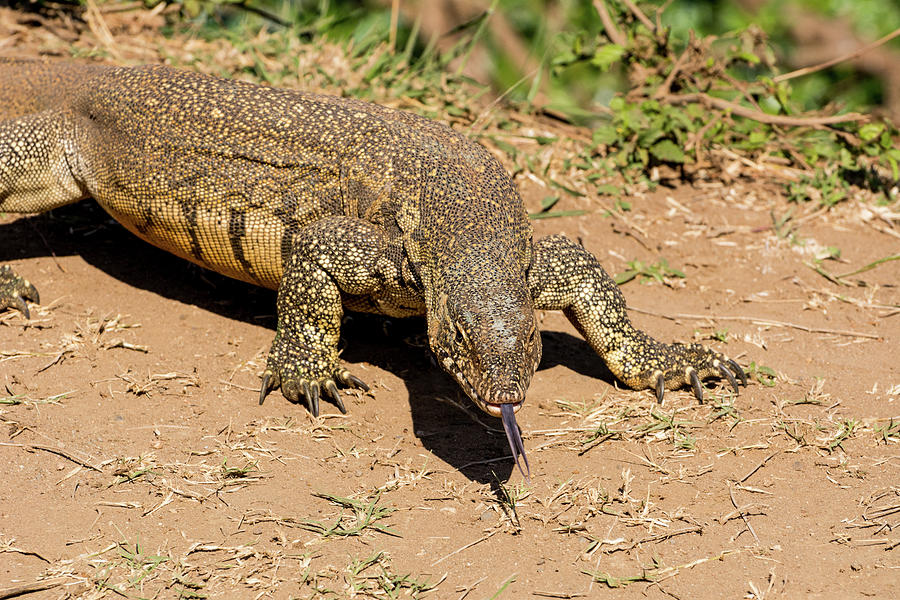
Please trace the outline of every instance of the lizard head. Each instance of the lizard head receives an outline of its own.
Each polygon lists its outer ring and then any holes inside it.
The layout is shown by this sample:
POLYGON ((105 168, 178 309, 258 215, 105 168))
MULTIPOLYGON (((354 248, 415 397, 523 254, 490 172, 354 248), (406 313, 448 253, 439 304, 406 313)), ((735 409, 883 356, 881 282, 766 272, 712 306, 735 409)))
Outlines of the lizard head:
POLYGON ((490 415, 501 418, 515 461, 522 471, 518 458, 522 455, 528 468, 521 435, 513 414, 523 405, 528 386, 541 357, 541 341, 530 296, 522 279, 521 283, 491 280, 489 285, 471 280, 436 293, 428 313, 429 344, 439 363, 456 381, 477 406, 490 415))
POLYGON ((508 404, 516 411, 522 406, 527 388, 541 356, 541 344, 531 300, 523 286, 518 290, 494 285, 489 290, 476 286, 466 286, 454 289, 452 293, 439 293, 435 303, 435 310, 429 311, 429 342, 438 362, 458 383, 475 404, 485 412, 496 417, 502 417, 501 407, 508 404))

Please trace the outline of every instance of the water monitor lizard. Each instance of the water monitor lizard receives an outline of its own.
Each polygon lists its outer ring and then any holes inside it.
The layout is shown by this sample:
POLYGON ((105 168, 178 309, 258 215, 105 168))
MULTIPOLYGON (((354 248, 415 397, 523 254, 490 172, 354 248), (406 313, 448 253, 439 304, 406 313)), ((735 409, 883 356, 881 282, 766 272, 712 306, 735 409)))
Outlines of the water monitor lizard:
MULTIPOLYGON (((338 386, 368 387, 339 363, 338 342, 344 309, 401 317, 425 314, 429 344, 439 363, 481 409, 502 419, 516 463, 525 453, 514 413, 521 406, 542 351, 534 310, 562 310, 618 379, 634 389, 651 388, 662 401, 664 390, 689 385, 702 400, 701 378, 721 375, 738 391, 737 377, 746 385, 746 375, 733 360, 698 344, 663 344, 631 326, 620 291, 591 254, 561 234, 536 240, 516 186, 499 162, 482 146, 434 120, 356 100, 253 85, 160 66, 120 67, 33 60, 0 59, 0 211, 36 213, 90 197, 137 236, 177 255, 228 276, 277 290, 277 329, 262 378, 260 402, 276 387, 292 402, 305 401, 313 415, 318 415, 320 395, 327 395, 345 412, 338 386)), ((16 307, 28 317, 27 301, 39 301, 36 288, 6 266, 0 270, 0 308, 16 307)))

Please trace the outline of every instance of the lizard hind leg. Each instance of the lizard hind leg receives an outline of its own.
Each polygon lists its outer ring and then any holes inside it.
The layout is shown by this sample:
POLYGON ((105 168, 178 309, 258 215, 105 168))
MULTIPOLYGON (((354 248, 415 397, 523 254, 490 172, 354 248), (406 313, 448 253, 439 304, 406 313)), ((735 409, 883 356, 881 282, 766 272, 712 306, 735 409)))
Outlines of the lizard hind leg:
POLYGON ((617 286, 594 257, 582 247, 563 236, 556 234, 535 242, 533 263, 528 274, 528 283, 537 309, 562 310, 618 379, 633 389, 652 389, 661 403, 665 390, 689 386, 698 400, 703 400, 702 380, 711 377, 725 378, 737 393, 739 380, 746 386, 746 374, 735 361, 716 351, 697 344, 667 344, 659 342, 633 326, 627 314, 624 298, 617 286))

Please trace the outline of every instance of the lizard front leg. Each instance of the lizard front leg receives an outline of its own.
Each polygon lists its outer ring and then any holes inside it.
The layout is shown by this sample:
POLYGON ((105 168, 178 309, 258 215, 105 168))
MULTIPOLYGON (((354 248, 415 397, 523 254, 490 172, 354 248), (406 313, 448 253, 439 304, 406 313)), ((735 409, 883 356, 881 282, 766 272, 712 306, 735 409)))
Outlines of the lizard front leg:
POLYGON ((292 402, 299 402, 302 396, 313 416, 319 416, 319 397, 324 392, 336 403, 341 412, 347 413, 336 385, 357 387, 368 391, 368 386, 340 365, 338 351, 340 328, 343 312, 341 293, 358 296, 371 294, 379 289, 380 282, 376 274, 376 264, 386 245, 384 233, 379 227, 355 218, 335 216, 322 219, 302 229, 295 237, 295 243, 279 287, 277 302, 277 328, 262 381, 260 405, 270 390, 280 386, 285 397, 292 402))
POLYGON ((725 377, 738 392, 737 376, 746 386, 746 374, 736 362, 722 354, 698 344, 666 344, 658 342, 632 325, 627 315, 624 298, 617 286, 594 257, 582 247, 561 235, 545 237, 535 243, 533 261, 528 276, 528 284, 537 309, 562 310, 591 346, 602 358, 616 377, 633 389, 654 388, 658 400, 662 401, 664 390, 690 385, 698 400, 703 400, 702 379, 711 376, 725 377))

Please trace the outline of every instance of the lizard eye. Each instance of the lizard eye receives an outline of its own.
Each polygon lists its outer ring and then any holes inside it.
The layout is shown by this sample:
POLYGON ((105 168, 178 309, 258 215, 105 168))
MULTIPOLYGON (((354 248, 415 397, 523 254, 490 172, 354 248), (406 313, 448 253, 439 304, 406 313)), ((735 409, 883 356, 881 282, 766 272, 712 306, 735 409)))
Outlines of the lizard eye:
POLYGON ((455 324, 455 333, 454 342, 458 345, 464 344, 466 337, 461 327, 457 324, 455 324))

